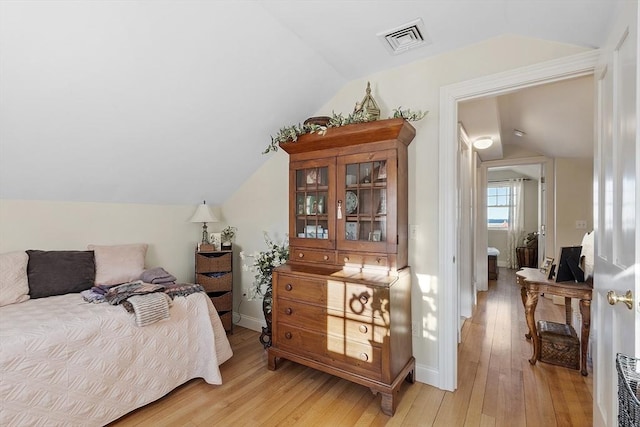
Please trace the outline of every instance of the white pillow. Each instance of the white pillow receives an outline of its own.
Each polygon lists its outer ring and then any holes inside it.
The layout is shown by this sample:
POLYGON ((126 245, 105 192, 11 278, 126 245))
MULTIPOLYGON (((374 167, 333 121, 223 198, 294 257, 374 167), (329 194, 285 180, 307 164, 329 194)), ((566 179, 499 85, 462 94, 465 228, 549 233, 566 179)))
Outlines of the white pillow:
POLYGON ((27 271, 28 260, 29 258, 26 252, 15 252, 0 254, 0 307, 11 304, 23 302, 29 299, 29 291, 27 271))
POLYGON ((127 244, 125 245, 99 246, 100 245, 88 245, 88 249, 94 251, 96 268, 95 284, 101 284, 114 285, 134 281, 138 279, 144 271, 146 254, 148 246, 147 244, 127 244))

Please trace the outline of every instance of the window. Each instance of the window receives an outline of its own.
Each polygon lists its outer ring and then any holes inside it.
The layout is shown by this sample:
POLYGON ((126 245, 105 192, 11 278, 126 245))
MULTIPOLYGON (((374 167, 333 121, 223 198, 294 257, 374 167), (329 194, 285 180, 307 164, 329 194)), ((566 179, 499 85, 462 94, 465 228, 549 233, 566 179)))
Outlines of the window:
POLYGON ((507 183, 502 184, 489 184, 487 194, 487 224, 489 229, 508 229, 509 223, 511 219, 510 214, 512 211, 512 202, 516 198, 512 196, 512 187, 507 183))

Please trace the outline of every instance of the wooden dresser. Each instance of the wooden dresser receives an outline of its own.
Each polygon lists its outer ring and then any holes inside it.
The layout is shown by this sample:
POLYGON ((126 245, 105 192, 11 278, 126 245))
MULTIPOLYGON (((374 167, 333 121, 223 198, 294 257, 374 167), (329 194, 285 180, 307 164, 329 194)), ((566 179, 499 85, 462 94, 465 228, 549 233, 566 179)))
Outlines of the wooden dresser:
POLYGON ((398 391, 404 380, 414 382, 415 360, 412 355, 411 320, 411 274, 407 262, 408 225, 407 220, 407 147, 415 135, 415 129, 401 118, 329 129, 325 135, 302 135, 297 142, 280 145, 290 156, 290 198, 289 209, 290 261, 273 272, 272 344, 268 351, 268 368, 275 371, 279 358, 284 358, 340 377, 368 387, 376 394, 381 394, 381 406, 384 414, 393 415, 396 408, 398 391))

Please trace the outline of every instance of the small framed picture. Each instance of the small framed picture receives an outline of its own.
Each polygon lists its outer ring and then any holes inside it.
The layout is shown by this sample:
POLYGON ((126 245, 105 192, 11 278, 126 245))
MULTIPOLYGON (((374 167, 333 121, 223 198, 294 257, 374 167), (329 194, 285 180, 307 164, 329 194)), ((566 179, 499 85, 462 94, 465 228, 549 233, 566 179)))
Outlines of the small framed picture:
POLYGON ((306 184, 310 185, 314 185, 318 183, 318 170, 315 168, 311 169, 307 169, 306 172, 306 184))
POLYGON ((346 222, 345 225, 345 239, 348 240, 358 240, 358 223, 356 222, 346 222))
POLYGON ((374 242, 378 242, 381 241, 381 230, 375 230, 369 233, 369 240, 374 242))
POLYGON ((214 250, 220 250, 221 248, 221 233, 210 233, 209 238, 209 243, 213 245, 214 246, 214 250))
POLYGON ((381 180, 385 180, 387 178, 386 163, 387 162, 381 162, 379 167, 377 169, 377 173, 376 180, 381 181, 381 180))
POLYGON ((545 277, 548 277, 553 265, 554 258, 550 257, 546 257, 544 262, 540 269, 541 272, 545 274, 545 277))

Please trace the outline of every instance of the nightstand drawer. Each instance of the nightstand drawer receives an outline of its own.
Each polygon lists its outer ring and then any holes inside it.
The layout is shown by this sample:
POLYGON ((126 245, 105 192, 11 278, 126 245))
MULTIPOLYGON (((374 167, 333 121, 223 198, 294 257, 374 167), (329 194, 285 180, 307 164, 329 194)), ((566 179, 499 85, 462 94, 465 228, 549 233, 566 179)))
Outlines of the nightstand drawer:
POLYGON ((215 272, 224 272, 232 270, 232 252, 219 254, 213 255, 215 254, 196 253, 196 272, 200 273, 215 272))
POLYGON ((213 304, 217 311, 221 312, 222 311, 232 311, 233 299, 232 300, 233 295, 231 291, 224 292, 215 292, 208 294, 213 304))
POLYGON ((210 275, 200 274, 196 274, 196 283, 202 285, 206 292, 226 291, 230 291, 232 288, 232 273, 211 273, 210 275))

